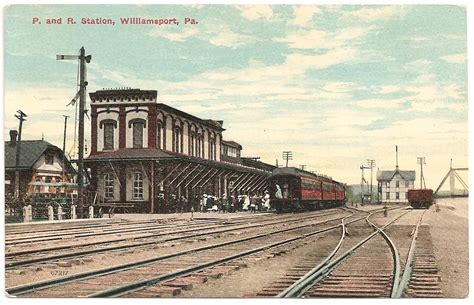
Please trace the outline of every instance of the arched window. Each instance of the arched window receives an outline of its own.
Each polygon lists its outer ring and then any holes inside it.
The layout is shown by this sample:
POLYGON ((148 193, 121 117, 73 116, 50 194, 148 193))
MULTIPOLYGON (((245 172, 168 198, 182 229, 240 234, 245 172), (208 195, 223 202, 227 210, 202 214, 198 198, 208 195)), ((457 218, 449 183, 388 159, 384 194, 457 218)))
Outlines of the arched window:
POLYGON ((117 127, 117 121, 116 121, 112 119, 105 119, 100 122, 99 127, 100 128, 104 130, 103 135, 103 150, 113 150, 114 148, 114 131, 117 127))
POLYGON ((182 133, 180 128, 179 127, 175 127, 174 132, 174 141, 173 146, 174 152, 178 152, 178 153, 182 152, 181 148, 182 138, 182 133))
POLYGON ((143 132, 144 126, 143 122, 137 121, 133 123, 133 148, 143 148, 143 132))
POLYGON ((193 156, 197 155, 195 153, 195 143, 196 137, 194 133, 195 132, 192 132, 190 138, 189 154, 192 156, 193 156))
POLYGON ((202 157, 202 146, 203 148, 202 141, 202 135, 200 134, 198 134, 196 141, 197 142, 196 145, 196 156, 198 157, 202 157))
POLYGON ((103 149, 106 150, 113 150, 114 148, 114 125, 111 123, 105 123, 104 126, 104 135, 103 144, 104 142, 103 149))
POLYGON ((161 123, 158 123, 157 128, 157 132, 156 147, 159 149, 163 148, 162 147, 161 143, 162 139, 162 128, 163 130, 161 123))
POLYGON ((216 160, 216 148, 215 139, 210 139, 209 144, 209 159, 212 160, 216 160))

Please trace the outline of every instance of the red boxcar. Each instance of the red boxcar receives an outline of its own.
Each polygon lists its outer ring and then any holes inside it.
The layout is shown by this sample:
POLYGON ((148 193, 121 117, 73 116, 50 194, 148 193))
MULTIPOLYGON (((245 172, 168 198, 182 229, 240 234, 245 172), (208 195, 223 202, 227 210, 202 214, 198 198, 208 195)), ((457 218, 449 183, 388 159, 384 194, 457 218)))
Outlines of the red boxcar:
POLYGON ((429 189, 410 189, 412 190, 408 190, 408 200, 412 207, 417 208, 428 208, 432 205, 433 201, 433 190, 429 189))
POLYGON ((315 209, 334 207, 343 205, 345 201, 345 189, 344 185, 325 176, 321 176, 292 167, 281 168, 275 169, 269 179, 270 189, 270 205, 278 211, 316 210, 315 209))

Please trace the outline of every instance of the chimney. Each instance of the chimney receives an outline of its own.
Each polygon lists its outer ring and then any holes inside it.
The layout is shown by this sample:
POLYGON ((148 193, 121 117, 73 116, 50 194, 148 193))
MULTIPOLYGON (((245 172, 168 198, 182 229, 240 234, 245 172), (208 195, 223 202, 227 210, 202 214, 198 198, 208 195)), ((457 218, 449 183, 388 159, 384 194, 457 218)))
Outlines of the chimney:
POLYGON ((16 145, 18 133, 17 130, 10 130, 10 145, 16 145))

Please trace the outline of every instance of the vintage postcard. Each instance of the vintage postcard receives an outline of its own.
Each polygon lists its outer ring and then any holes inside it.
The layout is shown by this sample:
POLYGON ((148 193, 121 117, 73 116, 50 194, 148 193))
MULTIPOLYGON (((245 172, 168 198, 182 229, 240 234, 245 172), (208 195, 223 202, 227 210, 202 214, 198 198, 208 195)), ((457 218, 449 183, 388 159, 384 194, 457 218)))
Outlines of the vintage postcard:
POLYGON ((3 7, 4 109, 4 252, 5 298, 197 298, 464 298, 468 297, 468 129, 467 6, 457 5, 319 5, 313 4, 207 5, 12 5, 3 7))

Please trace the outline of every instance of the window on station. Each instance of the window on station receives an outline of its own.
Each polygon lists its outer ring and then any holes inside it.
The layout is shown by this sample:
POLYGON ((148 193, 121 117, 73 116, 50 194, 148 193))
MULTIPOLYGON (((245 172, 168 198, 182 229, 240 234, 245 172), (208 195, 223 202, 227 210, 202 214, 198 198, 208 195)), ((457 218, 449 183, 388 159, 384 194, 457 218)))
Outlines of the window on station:
POLYGON ((182 138, 181 133, 181 129, 178 127, 177 126, 174 130, 174 136, 173 151, 176 152, 182 152, 181 148, 182 138))
POLYGON ((133 148, 143 148, 143 135, 144 123, 142 122, 138 122, 138 121, 133 123, 133 148))
POLYGON ((216 150, 216 144, 214 139, 211 139, 209 143, 209 159, 212 160, 216 160, 216 154, 215 156, 216 150))
POLYGON ((197 138, 196 156, 202 158, 203 156, 203 139, 202 135, 198 135, 197 138))
POLYGON ((389 188, 390 187, 390 183, 388 180, 386 183, 386 187, 389 188))
POLYGON ((191 133, 190 138, 189 153, 191 156, 195 156, 195 143, 196 137, 194 133, 191 133))
POLYGON ((406 181, 405 184, 406 188, 410 187, 409 186, 409 181, 406 181))
POLYGON ((112 174, 108 173, 109 174, 104 174, 104 197, 107 199, 113 199, 114 197, 114 177, 112 174))
POLYGON ((399 181, 397 179, 396 184, 397 189, 399 186, 399 181))
POLYGON ((396 192, 396 199, 400 199, 399 196, 399 192, 396 192))
POLYGON ((53 165, 54 161, 54 155, 52 154, 45 154, 45 163, 48 165, 53 165))
POLYGON ((133 178, 133 199, 136 200, 142 200, 143 198, 143 174, 140 172, 135 172, 133 178))
POLYGON ((105 123, 104 126, 104 145, 103 149, 106 150, 114 149, 114 124, 112 123, 105 123))
POLYGON ((157 133, 156 146, 159 150, 160 149, 162 148, 161 144, 162 138, 162 127, 161 123, 158 123, 157 126, 157 133))
POLYGON ((390 192, 386 192, 386 200, 390 200, 390 192))

